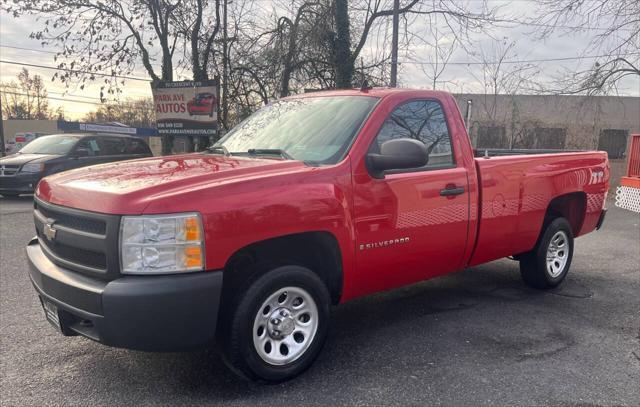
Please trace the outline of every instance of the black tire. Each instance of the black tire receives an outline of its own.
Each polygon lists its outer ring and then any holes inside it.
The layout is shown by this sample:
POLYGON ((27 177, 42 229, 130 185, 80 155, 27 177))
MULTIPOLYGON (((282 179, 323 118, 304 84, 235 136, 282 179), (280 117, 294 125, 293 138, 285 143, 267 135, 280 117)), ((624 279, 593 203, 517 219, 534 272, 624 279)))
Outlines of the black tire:
POLYGON ((545 223, 546 227, 533 250, 520 256, 520 267, 521 275, 526 284, 537 289, 548 289, 558 286, 565 278, 570 268, 574 247, 573 236, 571 226, 565 218, 559 217, 550 222, 545 223), (558 237, 561 242, 564 235, 566 242, 563 247, 553 251, 559 255, 563 252, 567 259, 561 260, 552 260, 553 266, 549 266, 547 262, 547 254, 553 239, 558 237))
POLYGON ((289 265, 275 268, 255 278, 229 302, 231 303, 224 307, 228 314, 221 316, 224 320, 219 327, 219 337, 222 347, 222 357, 232 371, 246 379, 270 382, 279 382, 288 380, 300 374, 310 367, 320 352, 325 341, 329 326, 330 306, 330 295, 323 281, 309 269, 299 266, 289 265), (264 303, 271 296, 286 287, 298 287, 309 293, 317 307, 317 329, 308 346, 298 358, 284 365, 275 365, 267 362, 258 353, 254 344, 254 322, 264 303))

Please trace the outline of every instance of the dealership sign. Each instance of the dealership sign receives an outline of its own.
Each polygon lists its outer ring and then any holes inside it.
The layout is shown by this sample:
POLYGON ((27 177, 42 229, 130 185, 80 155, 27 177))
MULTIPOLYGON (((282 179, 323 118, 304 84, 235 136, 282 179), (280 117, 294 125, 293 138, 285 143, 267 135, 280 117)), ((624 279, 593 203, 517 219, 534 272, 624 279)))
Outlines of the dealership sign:
POLYGON ((156 114, 157 130, 160 135, 193 135, 208 136, 217 134, 218 82, 210 79, 210 81, 194 81, 164 82, 152 84, 152 88, 156 114))

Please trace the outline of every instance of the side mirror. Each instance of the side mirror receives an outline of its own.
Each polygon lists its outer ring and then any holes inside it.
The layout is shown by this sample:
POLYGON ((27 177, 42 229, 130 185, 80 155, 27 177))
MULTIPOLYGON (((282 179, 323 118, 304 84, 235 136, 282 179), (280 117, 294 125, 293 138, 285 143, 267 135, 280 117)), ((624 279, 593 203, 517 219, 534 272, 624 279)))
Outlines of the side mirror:
POLYGON ((383 143, 380 148, 380 154, 371 153, 367 155, 369 169, 372 170, 373 175, 380 178, 385 170, 399 169, 418 168, 428 164, 428 153, 425 144, 418 140, 412 139, 404 138, 390 140, 383 143))
POLYGON ((86 148, 78 148, 74 151, 73 156, 75 158, 87 157, 91 155, 90 154, 89 150, 86 148))

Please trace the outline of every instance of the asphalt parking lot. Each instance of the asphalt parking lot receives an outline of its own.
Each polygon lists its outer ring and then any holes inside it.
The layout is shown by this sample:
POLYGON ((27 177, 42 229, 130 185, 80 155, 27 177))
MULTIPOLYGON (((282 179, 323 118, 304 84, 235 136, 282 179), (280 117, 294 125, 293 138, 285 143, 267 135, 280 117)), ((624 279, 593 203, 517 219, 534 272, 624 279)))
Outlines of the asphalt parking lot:
POLYGON ((405 288, 353 301, 333 309, 333 323, 325 349, 310 370, 295 380, 277 385, 260 385, 239 380, 228 371, 214 352, 155 354, 108 348, 79 337, 67 338, 58 335, 44 319, 43 313, 27 274, 24 245, 33 234, 30 198, 7 200, 0 198, 0 405, 196 405, 209 404, 240 405, 336 405, 555 406, 640 406, 640 216, 612 207, 602 230, 577 240, 572 269, 563 287, 547 293, 524 287, 515 262, 506 259, 405 288))

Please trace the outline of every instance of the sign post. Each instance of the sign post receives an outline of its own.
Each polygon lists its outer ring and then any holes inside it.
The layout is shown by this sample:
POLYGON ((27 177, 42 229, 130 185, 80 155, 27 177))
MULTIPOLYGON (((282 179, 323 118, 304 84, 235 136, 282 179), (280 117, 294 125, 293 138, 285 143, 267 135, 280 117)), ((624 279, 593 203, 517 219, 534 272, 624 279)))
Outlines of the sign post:
POLYGON ((0 157, 4 157, 5 155, 6 148, 5 144, 3 122, 3 115, 1 103, 1 97, 0 99, 0 157))
POLYGON ((216 136, 218 132, 218 118, 219 84, 217 80, 207 81, 188 81, 151 83, 154 101, 158 134, 162 137, 171 140, 175 137, 186 137, 192 142, 197 137, 201 146, 212 137, 216 136))

